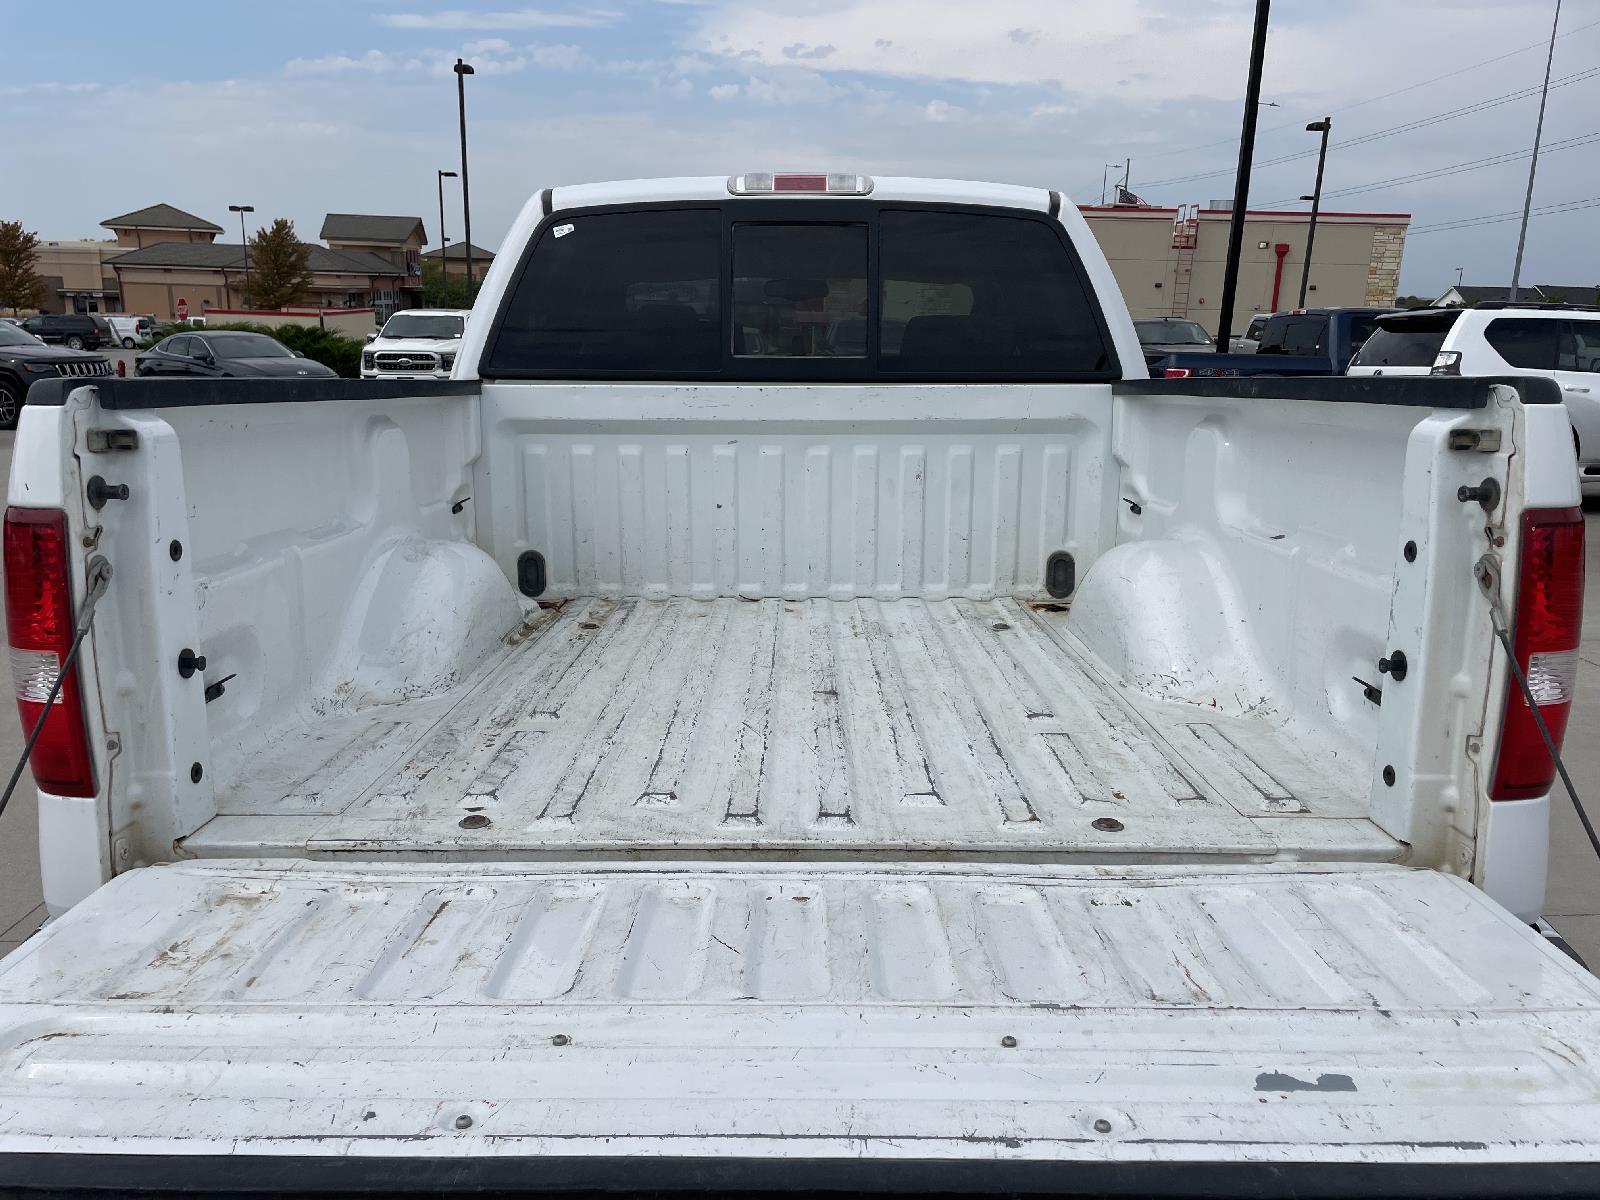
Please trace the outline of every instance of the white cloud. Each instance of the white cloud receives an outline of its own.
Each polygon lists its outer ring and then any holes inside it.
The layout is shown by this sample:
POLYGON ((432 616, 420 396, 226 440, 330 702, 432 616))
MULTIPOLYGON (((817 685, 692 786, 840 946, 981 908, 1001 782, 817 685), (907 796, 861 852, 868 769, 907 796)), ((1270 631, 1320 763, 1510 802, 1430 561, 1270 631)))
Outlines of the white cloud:
POLYGON ((842 91, 823 76, 812 70, 794 69, 782 69, 751 76, 744 84, 745 94, 751 99, 763 104, 784 105, 817 104, 841 95, 842 91))
POLYGON ((298 58, 290 60, 285 67, 286 73, 293 75, 334 75, 387 73, 401 68, 401 63, 382 51, 373 49, 357 57, 339 54, 310 59, 298 58))
POLYGON ((9 97, 20 97, 32 95, 70 95, 96 92, 101 90, 101 84, 90 82, 72 82, 48 81, 0 88, 0 96, 9 97))
POLYGON ((614 11, 598 10, 584 13, 558 12, 529 8, 504 11, 476 12, 458 9, 424 13, 397 13, 380 16, 380 24, 397 29, 460 30, 524 30, 558 28, 605 28, 615 24, 622 14, 614 11))
POLYGON ((531 62, 538 66, 553 70, 572 71, 591 64, 592 60, 578 47, 568 44, 550 44, 546 45, 527 47, 527 54, 531 62))
POLYGON ((735 99, 740 93, 741 89, 738 83, 726 83, 713 86, 708 89, 708 93, 713 100, 724 102, 735 99))

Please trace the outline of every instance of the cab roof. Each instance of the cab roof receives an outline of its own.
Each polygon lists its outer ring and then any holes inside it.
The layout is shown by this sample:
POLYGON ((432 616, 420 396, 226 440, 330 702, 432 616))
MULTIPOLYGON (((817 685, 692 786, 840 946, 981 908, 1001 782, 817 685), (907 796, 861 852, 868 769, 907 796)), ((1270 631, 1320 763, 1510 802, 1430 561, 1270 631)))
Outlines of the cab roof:
MULTIPOLYGON (((713 176, 626 180, 557 187, 552 192, 552 211, 613 205, 699 201, 722 201, 734 198, 729 187, 729 176, 713 176)), ((1050 191, 1040 188, 959 180, 873 176, 869 199, 883 201, 950 203, 1006 207, 1043 212, 1050 211, 1050 191)), ((774 198, 818 202, 842 198, 861 199, 816 193, 782 193, 739 198, 761 203, 774 198)))

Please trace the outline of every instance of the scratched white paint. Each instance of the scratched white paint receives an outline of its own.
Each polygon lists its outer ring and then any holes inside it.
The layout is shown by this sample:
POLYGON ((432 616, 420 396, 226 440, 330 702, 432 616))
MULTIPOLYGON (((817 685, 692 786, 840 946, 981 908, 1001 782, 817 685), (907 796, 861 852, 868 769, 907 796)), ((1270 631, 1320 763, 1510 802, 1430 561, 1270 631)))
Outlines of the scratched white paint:
POLYGON ((1474 1159, 1588 1158, 1600 1151, 1600 1078, 1586 1048, 1600 1035, 1600 985, 1462 880, 1399 868, 1045 868, 914 865, 382 865, 296 861, 189 864, 131 872, 48 928, 0 966, 0 1151, 448 1156, 594 1154, 992 1158, 1111 1161, 1275 1158, 1385 1162, 1474 1159))

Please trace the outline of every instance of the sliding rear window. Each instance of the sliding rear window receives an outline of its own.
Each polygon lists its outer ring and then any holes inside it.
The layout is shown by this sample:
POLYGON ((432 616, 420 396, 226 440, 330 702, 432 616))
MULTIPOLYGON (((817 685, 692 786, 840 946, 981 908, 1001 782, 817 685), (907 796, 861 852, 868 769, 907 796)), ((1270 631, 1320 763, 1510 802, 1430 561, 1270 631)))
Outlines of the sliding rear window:
POLYGON ((722 361, 719 336, 722 220, 716 209, 674 209, 578 216, 546 226, 513 288, 486 362, 494 372, 525 370, 579 376, 652 373, 667 375, 717 371, 722 361))
POLYGON ((737 201, 717 207, 580 212, 548 219, 510 288, 479 369, 483 377, 798 382, 1081 380, 1116 378, 1118 370, 1098 306, 1058 221, 984 210, 889 207, 854 201, 798 203, 737 201))

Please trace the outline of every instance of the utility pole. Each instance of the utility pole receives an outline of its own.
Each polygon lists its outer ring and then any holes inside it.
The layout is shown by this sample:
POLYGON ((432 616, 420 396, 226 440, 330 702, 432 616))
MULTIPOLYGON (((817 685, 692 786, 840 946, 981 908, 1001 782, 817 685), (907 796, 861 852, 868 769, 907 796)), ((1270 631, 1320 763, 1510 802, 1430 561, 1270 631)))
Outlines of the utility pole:
POLYGON ((1514 303, 1517 299, 1534 187, 1550 80, 1551 69, 1560 16, 1561 0, 1556 0, 1555 12, 1539 109, 1520 230, 1508 300, 1514 303))
POLYGON ((1247 206, 1271 0, 1256 0, 1256 10, 1235 187, 1235 192, 1216 342, 1220 352, 1227 353, 1230 343, 1247 206))
POLYGON ((464 255, 465 259, 468 303, 471 304, 473 292, 473 265, 471 253, 470 206, 464 91, 464 77, 475 73, 474 68, 458 57, 453 67, 458 79, 458 106, 460 137, 461 167, 460 174, 463 197, 464 231, 464 255))
POLYGON ((1309 123, 1305 129, 1310 132, 1320 132, 1321 138, 1314 190, 1311 199, 1312 203, 1297 307, 1304 308, 1306 304, 1313 250, 1323 184, 1325 161, 1331 127, 1331 117, 1325 117, 1320 121, 1309 123))

